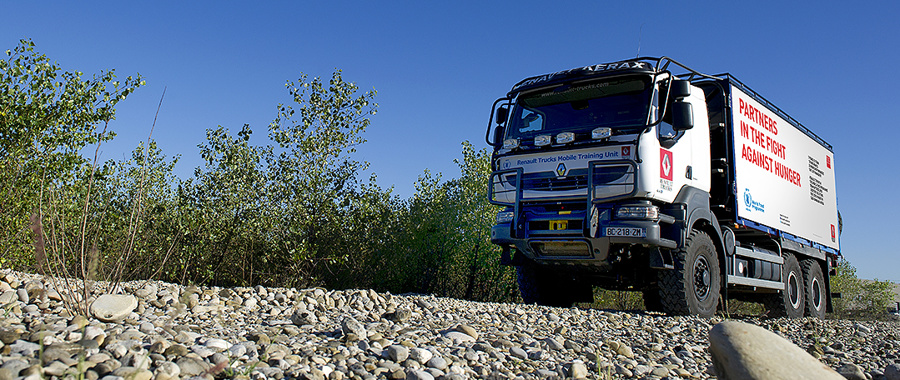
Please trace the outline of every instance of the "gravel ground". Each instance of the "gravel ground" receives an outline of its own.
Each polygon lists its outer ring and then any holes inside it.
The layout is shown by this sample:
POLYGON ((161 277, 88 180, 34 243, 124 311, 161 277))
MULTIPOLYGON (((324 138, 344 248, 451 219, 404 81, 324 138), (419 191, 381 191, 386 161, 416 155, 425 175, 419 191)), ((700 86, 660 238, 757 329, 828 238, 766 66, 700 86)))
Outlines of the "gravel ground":
MULTIPOLYGON (((290 378, 327 379, 601 378, 698 378, 714 378, 708 347, 708 331, 722 319, 716 319, 514 304, 482 303, 420 295, 394 295, 366 290, 333 291, 317 289, 185 287, 156 281, 123 283, 121 291, 135 297, 137 305, 120 320, 104 322, 93 317, 71 317, 51 283, 41 276, 3 270, 0 274, 0 304, 5 305, 0 330, 0 380, 69 378, 108 379, 239 378, 243 379, 290 378)), ((894 366, 900 362, 900 323, 894 321, 798 320, 739 318, 784 336, 834 369, 856 365, 864 378, 892 380, 894 366)))

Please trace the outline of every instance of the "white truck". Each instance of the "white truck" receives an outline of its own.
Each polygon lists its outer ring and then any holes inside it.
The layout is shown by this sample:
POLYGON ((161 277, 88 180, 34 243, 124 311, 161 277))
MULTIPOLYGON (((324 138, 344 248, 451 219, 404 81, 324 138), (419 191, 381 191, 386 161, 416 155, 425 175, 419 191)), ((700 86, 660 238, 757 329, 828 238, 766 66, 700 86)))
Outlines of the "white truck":
POLYGON ((830 276, 839 255, 840 220, 835 191, 835 164, 832 146, 729 74, 705 75, 667 57, 635 59, 572 69, 524 79, 494 103, 485 140, 494 148, 489 189, 490 202, 503 206, 491 231, 491 242, 502 247, 501 264, 516 266, 521 296, 526 303, 560 306, 593 300, 592 287, 642 291, 647 310, 683 315, 713 316, 726 298, 762 302, 771 317, 823 317, 831 308, 830 276))

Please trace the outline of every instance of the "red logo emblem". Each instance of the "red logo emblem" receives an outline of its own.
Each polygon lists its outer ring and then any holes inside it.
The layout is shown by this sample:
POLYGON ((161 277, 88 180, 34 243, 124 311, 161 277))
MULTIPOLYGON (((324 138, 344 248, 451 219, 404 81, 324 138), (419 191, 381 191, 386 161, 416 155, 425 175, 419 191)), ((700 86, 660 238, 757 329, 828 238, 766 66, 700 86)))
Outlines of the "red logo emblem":
POLYGON ((830 156, 826 156, 826 165, 828 169, 832 169, 831 158, 830 156))
POLYGON ((832 225, 830 225, 831 229, 831 237, 832 241, 835 241, 835 236, 836 238, 835 231, 835 227, 832 223, 832 225))
POLYGON ((660 151, 660 177, 667 180, 672 181, 673 179, 673 156, 672 152, 661 148, 660 151))
POLYGON ((624 146, 622 147, 621 148, 621 154, 623 158, 629 158, 630 156, 630 146, 624 146))

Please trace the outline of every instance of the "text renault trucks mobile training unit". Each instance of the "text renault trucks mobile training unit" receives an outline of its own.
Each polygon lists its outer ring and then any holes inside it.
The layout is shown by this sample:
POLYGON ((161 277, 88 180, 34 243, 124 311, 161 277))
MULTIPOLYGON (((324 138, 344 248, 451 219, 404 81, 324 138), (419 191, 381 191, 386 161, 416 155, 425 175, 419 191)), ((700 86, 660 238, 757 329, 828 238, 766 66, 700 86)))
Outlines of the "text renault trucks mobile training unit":
POLYGON ((502 247, 501 263, 516 266, 521 294, 525 302, 557 306, 592 300, 592 287, 642 291, 647 309, 674 314, 714 315, 722 297, 763 302, 770 316, 821 317, 832 307, 829 278, 839 254, 840 224, 835 191, 834 160, 830 145, 729 74, 706 76, 666 57, 644 58, 584 67, 524 79, 494 104, 486 140, 494 148, 489 189, 490 202, 503 206, 491 231, 491 242, 502 247))

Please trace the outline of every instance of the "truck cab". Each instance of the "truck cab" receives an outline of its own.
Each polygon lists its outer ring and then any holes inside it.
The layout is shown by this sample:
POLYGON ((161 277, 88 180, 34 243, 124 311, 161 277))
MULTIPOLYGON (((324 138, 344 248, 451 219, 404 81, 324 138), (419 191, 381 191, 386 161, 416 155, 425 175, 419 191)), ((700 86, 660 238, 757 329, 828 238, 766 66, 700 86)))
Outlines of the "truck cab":
POLYGON ((787 298, 780 268, 770 265, 767 276, 735 271, 736 251, 756 257, 739 262, 743 267, 761 268, 774 261, 784 262, 780 244, 768 242, 779 235, 753 228, 735 234, 735 224, 747 222, 736 215, 737 198, 734 189, 734 142, 730 132, 728 79, 698 73, 668 58, 643 58, 584 67, 524 79, 494 103, 486 140, 494 148, 489 189, 490 202, 503 206, 491 231, 491 241, 502 248, 501 263, 517 267, 520 291, 525 302, 559 306, 592 301, 592 287, 642 291, 648 309, 675 314, 714 315, 726 285, 738 292, 775 299, 777 304, 787 298), (674 74, 667 68, 673 63, 687 73, 674 74), (729 285, 729 280, 741 281, 742 276, 752 280, 729 285), (743 244, 737 243, 735 236, 741 236, 743 244))

